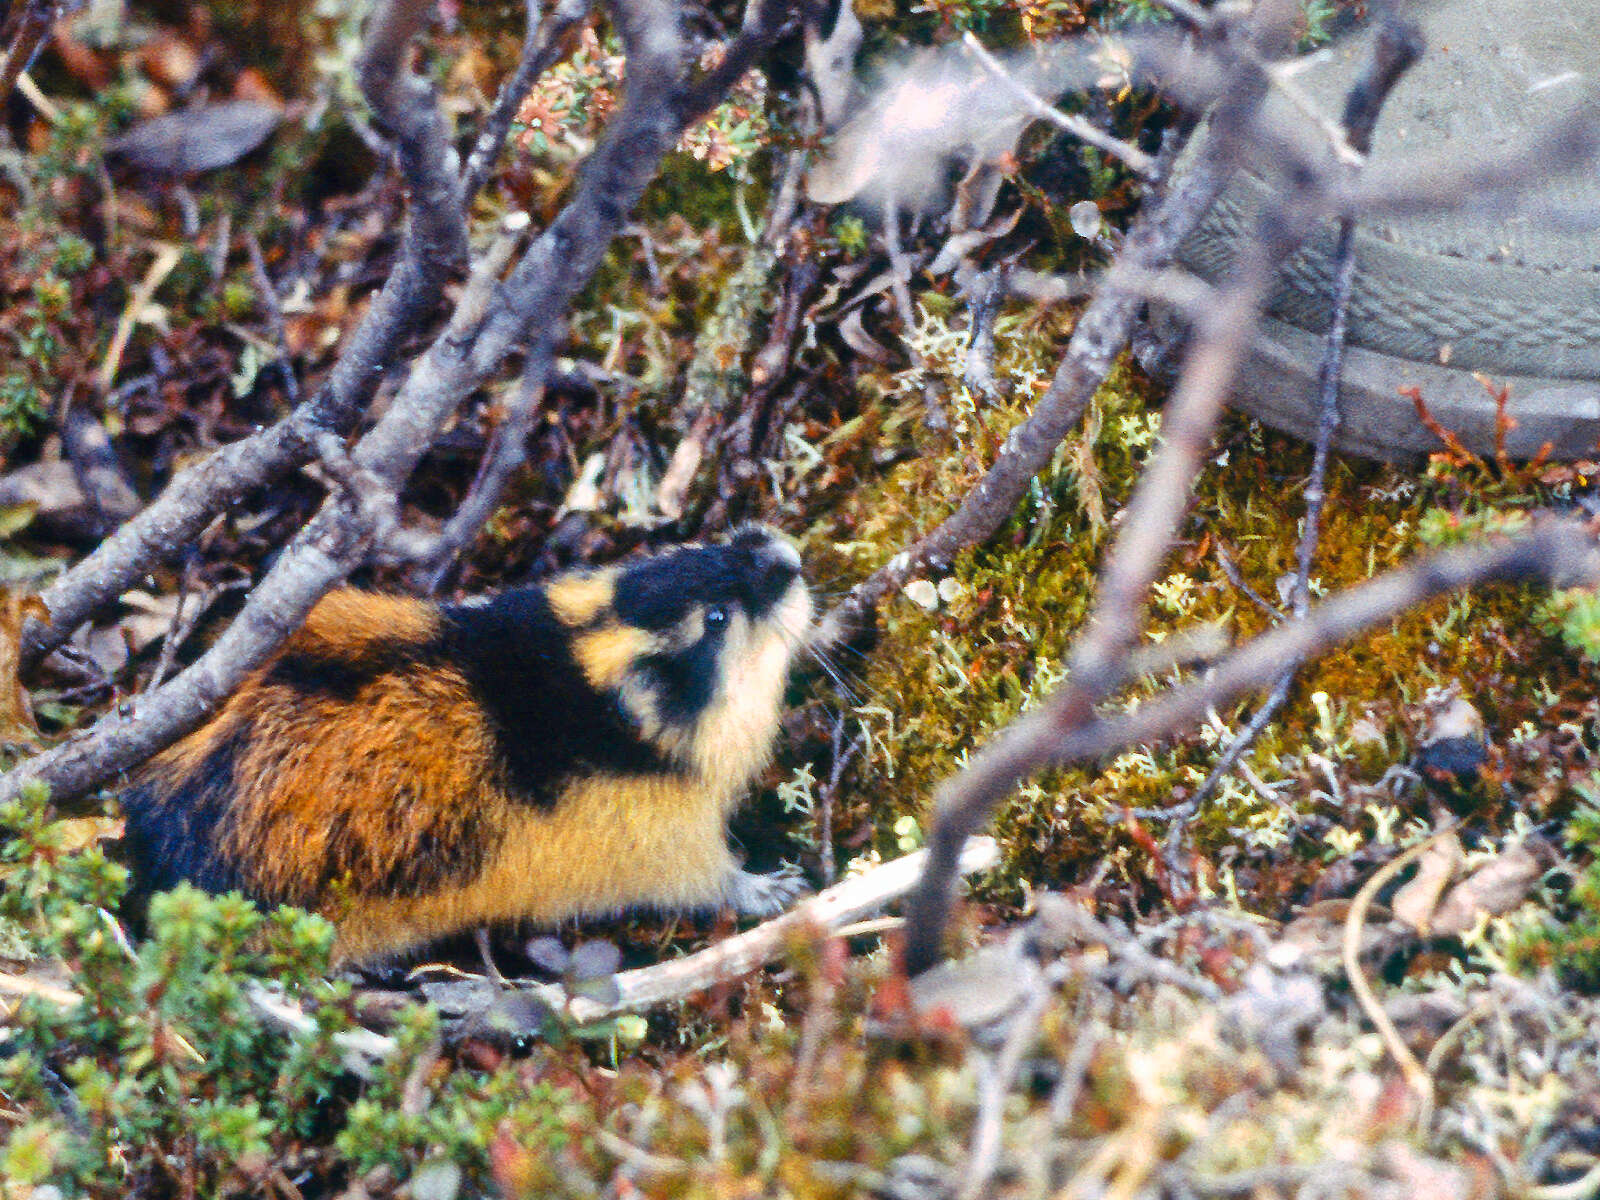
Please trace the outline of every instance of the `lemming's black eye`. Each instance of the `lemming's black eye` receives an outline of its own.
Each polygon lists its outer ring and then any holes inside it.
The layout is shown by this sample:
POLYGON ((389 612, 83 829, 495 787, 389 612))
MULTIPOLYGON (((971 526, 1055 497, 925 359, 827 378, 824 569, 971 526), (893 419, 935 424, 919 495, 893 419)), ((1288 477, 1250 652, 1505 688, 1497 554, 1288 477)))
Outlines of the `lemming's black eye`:
POLYGON ((705 612, 704 621, 708 629, 716 629, 724 626, 728 618, 728 611, 726 606, 718 604, 710 607, 705 612))

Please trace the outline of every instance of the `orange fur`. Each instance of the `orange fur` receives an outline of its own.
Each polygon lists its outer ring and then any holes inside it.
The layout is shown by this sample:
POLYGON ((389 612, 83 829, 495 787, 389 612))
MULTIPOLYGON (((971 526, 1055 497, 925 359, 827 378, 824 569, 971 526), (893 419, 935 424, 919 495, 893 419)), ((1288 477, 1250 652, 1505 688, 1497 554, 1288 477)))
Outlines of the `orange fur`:
POLYGON ((144 771, 158 773, 174 780, 185 779, 192 775, 228 728, 222 717, 228 710, 226 705, 212 721, 179 741, 152 759, 144 771))
POLYGON ((435 607, 418 599, 346 588, 329 593, 312 609, 303 628, 291 641, 290 647, 317 653, 355 657, 372 648, 402 643, 421 643, 437 631, 438 617, 435 607))
POLYGON ((614 593, 615 571, 576 572, 553 580, 545 589, 547 599, 555 616, 565 625, 575 628, 591 623, 611 604, 614 593))
POLYGON ((237 716, 252 721, 253 739, 235 769, 240 780, 231 835, 222 848, 233 860, 250 863, 255 884, 265 893, 307 906, 319 902, 317 872, 329 861, 409 862, 431 852, 430 839, 499 816, 482 811, 481 803, 497 790, 493 737, 460 676, 446 669, 421 674, 378 677, 358 694, 359 709, 337 701, 308 702, 287 689, 261 688, 246 696, 237 716))
POLYGON ((573 654, 590 685, 598 690, 607 690, 618 686, 629 671, 645 653, 657 647, 658 639, 646 631, 627 625, 611 623, 591 632, 580 632, 572 641, 573 654))
MULTIPOLYGON (((398 643, 420 643, 435 633, 438 621, 436 609, 421 600, 342 588, 328 594, 314 606, 301 630, 291 637, 279 654, 302 652, 344 661, 359 661, 374 650, 388 649, 398 643)), ((260 684, 270 665, 255 672, 227 702, 210 722, 157 756, 150 764, 157 774, 175 780, 189 777, 218 743, 259 708, 270 708, 267 690, 260 684)))

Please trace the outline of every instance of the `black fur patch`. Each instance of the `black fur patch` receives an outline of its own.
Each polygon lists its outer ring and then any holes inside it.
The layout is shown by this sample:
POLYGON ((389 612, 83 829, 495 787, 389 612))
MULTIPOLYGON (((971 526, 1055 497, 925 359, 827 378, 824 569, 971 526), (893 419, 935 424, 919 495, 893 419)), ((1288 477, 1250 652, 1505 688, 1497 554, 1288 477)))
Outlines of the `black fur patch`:
POLYGON ((442 615, 440 654, 460 669, 493 722, 509 791, 538 807, 553 807, 570 780, 595 773, 656 774, 674 769, 663 753, 642 739, 615 695, 595 691, 588 683, 569 649, 570 632, 555 619, 541 589, 529 588, 506 593, 485 604, 445 608, 442 615))
POLYGON ((625 567, 618 578, 614 605, 617 615, 626 622, 650 630, 664 629, 678 622, 696 605, 717 603, 738 604, 753 618, 763 617, 783 598, 799 572, 791 553, 764 530, 754 528, 742 530, 724 545, 679 548, 625 567))
POLYGON ((417 830, 413 817, 417 804, 411 795, 394 796, 384 810, 385 821, 376 846, 356 836, 346 811, 337 812, 330 822, 327 843, 331 850, 313 894, 301 899, 302 903, 326 894, 327 889, 349 879, 354 895, 401 897, 428 893, 473 879, 496 850, 504 830, 489 827, 487 821, 444 820, 436 804, 427 807, 435 819, 427 827, 417 830))
POLYGON ((211 893, 248 889, 238 869, 224 860, 218 849, 220 829, 227 816, 235 786, 237 761, 249 742, 249 726, 238 724, 218 736, 192 773, 165 786, 155 779, 141 781, 125 791, 120 799, 126 818, 125 843, 129 849, 141 893, 147 894, 167 890, 185 880, 211 893))
POLYGON ((268 667, 263 678, 265 684, 283 686, 305 696, 323 696, 344 701, 354 700, 362 687, 383 675, 400 670, 419 662, 425 657, 427 644, 401 643, 393 646, 373 648, 358 658, 330 656, 299 648, 287 650, 268 667))
POLYGON ((642 665, 651 682, 662 720, 670 724, 680 726, 691 725, 712 701, 716 689, 721 636, 716 632, 708 632, 693 645, 674 654, 650 656, 642 665))

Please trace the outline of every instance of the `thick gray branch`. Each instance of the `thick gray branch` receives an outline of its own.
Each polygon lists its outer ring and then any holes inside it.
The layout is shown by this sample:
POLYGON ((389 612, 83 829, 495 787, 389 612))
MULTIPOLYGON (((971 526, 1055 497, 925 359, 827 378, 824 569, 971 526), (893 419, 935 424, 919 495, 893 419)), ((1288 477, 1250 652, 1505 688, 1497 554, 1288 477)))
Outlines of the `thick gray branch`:
POLYGON ((183 552, 218 513, 312 459, 317 431, 348 432, 355 424, 404 339, 433 313, 448 278, 466 256, 466 231, 458 167, 445 122, 429 87, 404 69, 407 40, 431 11, 431 0, 412 0, 407 5, 385 4, 373 18, 360 76, 373 111, 393 134, 411 202, 399 259, 356 330, 350 335, 324 385, 277 425, 226 447, 175 477, 159 498, 53 583, 41 596, 52 614, 49 625, 31 620, 25 632, 22 659, 26 670, 67 640, 80 623, 131 587, 151 566, 183 552))
MULTIPOLYGON (((191 729, 300 625, 318 599, 360 562, 372 537, 377 505, 368 502, 374 489, 398 490, 462 400, 502 364, 508 353, 536 331, 542 336, 558 324, 654 174, 660 159, 710 101, 705 82, 685 83, 689 57, 674 5, 666 0, 618 0, 613 13, 628 56, 628 80, 621 109, 583 170, 572 200, 503 282, 491 256, 478 266, 447 326, 418 362, 389 408, 339 466, 369 496, 345 494, 332 498, 285 550, 226 633, 191 667, 140 700, 131 715, 106 717, 84 737, 28 761, 0 780, 0 800, 12 794, 25 779, 44 779, 58 798, 75 796, 134 765, 191 729)), ((395 62, 406 51, 393 29, 416 27, 419 0, 398 0, 382 9, 384 23, 372 35, 367 64, 389 54, 395 62)), ((780 4, 755 6, 735 46, 744 57, 778 33, 780 4)), ((460 199, 453 161, 451 185, 439 192, 460 199)), ((738 79, 731 66, 716 78, 738 79)))

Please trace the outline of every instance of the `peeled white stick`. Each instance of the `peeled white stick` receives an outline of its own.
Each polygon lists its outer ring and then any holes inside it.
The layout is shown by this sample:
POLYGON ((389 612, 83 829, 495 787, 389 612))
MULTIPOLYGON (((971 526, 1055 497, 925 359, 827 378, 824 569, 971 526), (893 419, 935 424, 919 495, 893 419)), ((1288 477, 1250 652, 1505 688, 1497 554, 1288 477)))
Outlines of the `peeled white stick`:
MULTIPOLYGON (((640 1011, 679 999, 749 973, 782 956, 791 936, 810 930, 835 930, 867 916, 912 890, 921 875, 928 851, 919 850, 851 877, 802 902, 784 914, 685 957, 620 973, 614 977, 619 994, 615 1003, 605 1004, 583 997, 565 998, 560 988, 543 984, 532 991, 559 1008, 564 1004, 568 1017, 585 1024, 626 1012, 640 1011)), ((986 870, 999 861, 998 843, 991 837, 971 837, 962 852, 959 869, 963 876, 986 870)))

